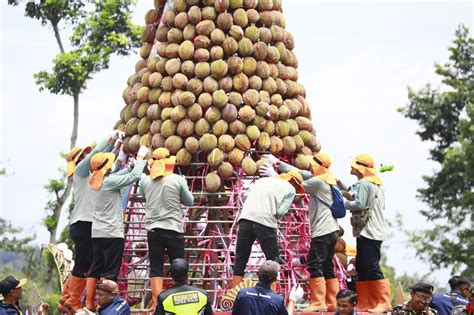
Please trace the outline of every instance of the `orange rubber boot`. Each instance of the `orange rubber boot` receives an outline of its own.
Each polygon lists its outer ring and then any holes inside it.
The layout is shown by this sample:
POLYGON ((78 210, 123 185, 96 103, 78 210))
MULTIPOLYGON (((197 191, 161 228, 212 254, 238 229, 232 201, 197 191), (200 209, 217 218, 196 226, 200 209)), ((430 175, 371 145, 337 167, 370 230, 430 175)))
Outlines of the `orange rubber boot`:
POLYGON ((380 280, 368 281, 368 290, 373 298, 369 300, 369 307, 368 311, 372 313, 379 313, 388 312, 392 309, 391 304, 391 293, 389 281, 386 279, 382 279, 380 280))
POLYGON ((325 300, 327 308, 327 311, 332 312, 336 311, 336 296, 339 291, 339 283, 337 278, 334 278, 330 279, 326 279, 326 296, 325 300))
POLYGON ((326 282, 324 277, 319 277, 315 278, 309 278, 310 296, 310 305, 306 308, 301 311, 306 312, 327 311, 327 307, 325 302, 326 296, 326 282))
POLYGON ((369 308, 369 291, 368 282, 370 281, 356 281, 356 289, 357 297, 356 310, 359 312, 367 312, 369 308))
POLYGON ((68 278, 64 284, 62 292, 61 298, 58 305, 57 306, 58 311, 62 313, 69 313, 69 310, 64 306, 65 302, 69 299, 70 295, 69 294, 69 282, 71 277, 68 277, 68 278))
POLYGON ((86 283, 86 307, 89 311, 94 312, 96 311, 95 294, 97 283, 100 280, 96 278, 87 278, 86 283))
POLYGON ((81 297, 83 292, 86 285, 86 278, 82 278, 70 275, 69 288, 70 295, 66 302, 65 300, 64 306, 68 308, 72 313, 77 313, 78 311, 82 311, 83 307, 82 308, 81 297))
POLYGON ((154 277, 150 278, 150 283, 152 294, 152 305, 153 313, 155 310, 157 305, 158 295, 162 292, 163 288, 163 284, 164 278, 162 277, 154 277))

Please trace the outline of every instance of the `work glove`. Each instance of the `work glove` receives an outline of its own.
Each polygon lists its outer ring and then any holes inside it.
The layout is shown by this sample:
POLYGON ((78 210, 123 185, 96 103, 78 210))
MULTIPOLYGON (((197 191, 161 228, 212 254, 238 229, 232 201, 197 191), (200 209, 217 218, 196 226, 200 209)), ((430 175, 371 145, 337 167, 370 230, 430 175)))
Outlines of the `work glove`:
POLYGON ((123 139, 125 137, 125 133, 121 131, 116 129, 117 130, 112 131, 112 134, 111 132, 110 136, 114 141, 118 139, 123 139))
POLYGON ((299 284, 295 286, 291 289, 291 290, 289 294, 289 299, 295 301, 293 302, 297 302, 303 298, 304 292, 301 286, 299 284))
POLYGON ((273 155, 271 154, 266 154, 262 156, 264 157, 263 158, 267 160, 269 163, 273 165, 278 163, 279 161, 279 159, 273 155))
POLYGON ((141 145, 137 153, 137 158, 139 158, 144 159, 147 154, 149 150, 146 146, 142 145, 141 145))
POLYGON ((260 167, 259 172, 259 174, 262 176, 269 177, 273 177, 275 176, 279 174, 274 170, 273 166, 272 166, 268 164, 264 164, 260 167))
POLYGON ((127 156, 125 152, 124 153, 123 149, 121 149, 118 155, 117 160, 119 160, 123 162, 126 162, 127 160, 127 156))

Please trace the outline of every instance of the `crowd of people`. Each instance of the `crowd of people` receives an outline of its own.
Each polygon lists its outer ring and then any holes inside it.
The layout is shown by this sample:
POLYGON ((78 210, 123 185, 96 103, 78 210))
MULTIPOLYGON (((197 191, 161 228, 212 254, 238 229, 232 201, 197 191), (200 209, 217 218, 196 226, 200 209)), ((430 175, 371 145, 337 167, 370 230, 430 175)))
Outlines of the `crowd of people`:
MULTIPOLYGON (((384 185, 376 170, 373 158, 366 154, 360 154, 351 161, 350 168, 357 181, 348 187, 330 172, 331 158, 321 151, 307 157, 312 171, 298 169, 269 154, 262 157, 267 161, 259 170, 260 178, 250 185, 242 208, 238 215, 238 229, 231 289, 242 282, 254 241, 258 240, 266 259, 257 273, 259 281, 257 286, 239 291, 232 314, 293 314, 295 303, 303 298, 303 289, 297 285, 289 293, 289 304, 285 306, 283 298, 274 292, 281 262, 278 244, 278 220, 287 214, 297 194, 309 194, 309 218, 311 240, 307 262, 309 277, 309 305, 302 312, 326 311, 347 314, 359 312, 410 314, 438 313, 446 315, 459 304, 467 305, 461 312, 472 312, 472 302, 468 304, 466 298, 473 293, 469 282, 461 277, 453 278, 451 294, 433 296, 433 285, 422 283, 414 284, 410 289, 411 298, 408 304, 397 306, 392 311, 390 285, 380 268, 381 246, 386 236, 384 185), (337 219, 344 216, 346 209, 351 212, 351 223, 357 244, 355 267, 357 274, 355 290, 342 290, 334 271, 333 260, 340 229, 337 219)), ((121 190, 138 181, 140 190, 146 201, 145 224, 147 230, 152 298, 151 308, 157 314, 212 314, 212 307, 206 292, 187 284, 188 266, 185 260, 184 226, 185 216, 183 206, 192 207, 194 199, 185 179, 174 173, 176 159, 166 148, 159 148, 151 152, 151 159, 145 160, 149 150, 144 146, 140 147, 133 165, 120 168, 127 158, 123 151, 117 152, 123 135, 116 129, 95 147, 73 148, 68 155, 67 172, 73 183, 74 208, 70 216, 69 232, 74 243, 75 265, 64 286, 57 310, 67 314, 94 312, 101 314, 130 314, 129 306, 118 294, 117 280, 124 250, 123 208, 121 190), (173 288, 163 291, 165 251, 171 264, 170 273, 174 283, 173 288), (80 301, 84 289, 86 293, 85 305, 80 301)), ((0 307, 0 314, 21 314, 18 302, 24 282, 10 279, 0 283, 4 300, 0 307)))

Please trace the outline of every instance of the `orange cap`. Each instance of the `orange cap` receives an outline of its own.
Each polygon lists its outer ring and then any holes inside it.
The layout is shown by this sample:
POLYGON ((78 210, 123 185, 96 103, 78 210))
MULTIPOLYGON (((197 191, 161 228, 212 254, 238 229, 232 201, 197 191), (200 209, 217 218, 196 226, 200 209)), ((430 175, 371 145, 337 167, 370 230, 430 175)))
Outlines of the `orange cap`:
POLYGON ((100 190, 106 173, 110 169, 113 164, 115 160, 115 155, 112 153, 97 153, 92 157, 91 162, 91 166, 92 174, 89 180, 89 184, 92 189, 96 190, 100 190))
POLYGON ((375 164, 374 159, 370 156, 366 154, 360 154, 351 160, 351 166, 359 171, 362 175, 362 177, 368 181, 378 185, 382 185, 383 183, 380 177, 379 177, 375 168, 375 164))
POLYGON ((331 172, 328 169, 332 163, 331 158, 326 154, 322 152, 318 152, 311 156, 307 156, 310 162, 312 168, 313 176, 315 176, 326 182, 328 184, 333 185, 337 184, 335 179, 331 172))
POLYGON ((68 163, 67 166, 67 176, 69 177, 73 175, 77 164, 77 162, 84 152, 87 154, 91 152, 92 148, 89 146, 82 148, 76 146, 72 149, 70 151, 67 156, 68 163))
POLYGON ((303 185, 303 178, 301 174, 299 172, 295 171, 291 171, 287 173, 280 174, 277 178, 285 180, 291 183, 295 183, 297 187, 296 190, 298 194, 303 194, 305 193, 303 185))
POLYGON ((150 176, 152 180, 171 174, 174 172, 174 168, 176 163, 176 157, 174 156, 170 156, 172 157, 155 160, 153 160, 149 161, 150 171, 150 176))

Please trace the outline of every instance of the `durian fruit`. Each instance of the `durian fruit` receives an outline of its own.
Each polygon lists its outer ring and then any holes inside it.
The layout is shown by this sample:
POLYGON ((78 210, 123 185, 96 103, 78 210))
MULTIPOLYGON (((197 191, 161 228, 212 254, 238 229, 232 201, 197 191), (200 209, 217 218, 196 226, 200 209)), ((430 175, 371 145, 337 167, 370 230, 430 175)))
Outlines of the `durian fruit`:
POLYGON ((217 192, 219 189, 221 185, 221 181, 219 175, 213 172, 212 172, 208 174, 205 179, 206 190, 209 192, 217 192))
POLYGON ((249 157, 246 157, 242 160, 241 165, 242 163, 242 168, 245 174, 251 176, 252 176, 256 173, 257 169, 257 167, 256 163, 253 159, 249 157))
POLYGON ((217 147, 217 138, 215 135, 211 134, 204 134, 199 140, 199 146, 202 151, 210 151, 217 147))
POLYGON ((309 162, 305 156, 319 151, 321 147, 312 124, 310 106, 306 100, 306 91, 298 81, 298 61, 294 53, 295 39, 287 30, 280 0, 174 0, 173 6, 161 13, 165 0, 155 0, 155 7, 146 12, 142 38, 143 44, 139 52, 141 59, 136 63, 134 71, 128 78, 122 97, 125 104, 120 110, 120 119, 115 123, 115 127, 125 132, 124 150, 134 154, 142 143, 153 148, 165 147, 175 154, 179 164, 188 164, 192 161, 207 162, 217 171, 209 174, 208 190, 218 190, 221 184, 219 176, 226 179, 241 171, 248 176, 255 175, 261 161, 253 161, 249 152, 254 150, 275 153, 285 157, 299 168, 309 169, 309 162))

